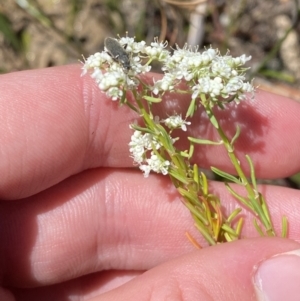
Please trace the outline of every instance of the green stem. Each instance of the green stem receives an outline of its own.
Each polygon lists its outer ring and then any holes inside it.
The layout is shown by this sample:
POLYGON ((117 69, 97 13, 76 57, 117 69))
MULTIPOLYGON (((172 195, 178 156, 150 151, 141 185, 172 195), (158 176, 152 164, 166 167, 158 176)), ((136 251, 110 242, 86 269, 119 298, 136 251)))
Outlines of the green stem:
POLYGON ((203 174, 199 175, 198 168, 197 166, 191 166, 190 162, 185 157, 181 155, 179 150, 176 149, 170 135, 165 128, 155 122, 144 106, 142 100, 136 92, 133 92, 134 97, 138 107, 140 114, 144 121, 145 125, 155 136, 162 146, 159 150, 152 149, 157 155, 167 159, 166 154, 172 163, 169 171, 169 175, 171 180, 183 199, 183 202, 190 212, 195 222, 196 227, 201 233, 208 243, 212 245, 225 240, 235 240, 238 235, 237 231, 232 228, 230 222, 222 216, 221 205, 219 199, 211 194, 208 193, 208 187, 206 178, 203 174))
POLYGON ((261 199, 259 194, 253 187, 247 178, 241 167, 240 162, 237 157, 234 151, 234 148, 230 141, 226 135, 215 117, 213 112, 210 107, 208 101, 203 101, 204 99, 202 96, 202 103, 205 109, 207 114, 212 122, 213 125, 216 129, 227 151, 229 157, 240 179, 242 184, 245 188, 248 194, 248 199, 249 205, 247 205, 250 210, 254 211, 255 215, 258 216, 261 222, 264 226, 266 230, 267 236, 275 236, 275 234, 272 223, 266 214, 263 208, 266 204, 265 203, 261 204, 261 199))

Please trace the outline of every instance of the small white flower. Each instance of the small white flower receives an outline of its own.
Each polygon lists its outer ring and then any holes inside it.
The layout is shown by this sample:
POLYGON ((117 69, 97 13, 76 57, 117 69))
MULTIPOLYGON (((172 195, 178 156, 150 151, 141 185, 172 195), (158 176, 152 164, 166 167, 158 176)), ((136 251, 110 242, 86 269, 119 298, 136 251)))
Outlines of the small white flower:
POLYGON ((131 135, 131 140, 129 143, 129 150, 132 155, 133 158, 135 163, 141 164, 146 156, 147 151, 151 151, 154 147, 157 151, 161 146, 161 144, 155 139, 156 138, 149 133, 147 133, 143 134, 141 131, 135 130, 132 136, 131 135))
POLYGON ((213 49, 209 49, 201 53, 198 51, 197 47, 190 47, 186 45, 181 49, 177 45, 177 48, 172 56, 165 61, 165 65, 162 69, 165 73, 169 73, 175 75, 176 79, 183 79, 187 82, 191 82, 192 85, 199 77, 208 77, 212 76, 210 68, 217 56, 217 51, 213 49))
POLYGON ((168 174, 168 169, 170 162, 166 160, 163 160, 159 157, 152 151, 154 146, 155 150, 160 150, 161 144, 149 133, 143 134, 140 130, 135 130, 132 136, 131 135, 131 140, 129 144, 129 150, 134 161, 144 173, 145 178, 146 176, 147 178, 151 170, 157 173, 168 174), (148 157, 150 153, 150 158, 148 157))
POLYGON ((123 94, 123 90, 120 89, 116 87, 111 87, 113 88, 109 88, 106 94, 109 97, 114 101, 118 100, 118 99, 122 98, 123 94))
POLYGON ((145 133, 143 136, 143 141, 145 149, 150 150, 152 150, 154 145, 154 147, 157 151, 161 146, 161 144, 156 140, 154 136, 149 133, 145 133))
POLYGON ((98 52, 93 55, 89 56, 85 61, 82 69, 86 70, 94 68, 100 68, 103 64, 107 63, 111 63, 113 61, 111 57, 107 52, 103 51, 102 53, 98 52))
POLYGON ((215 49, 209 48, 209 49, 205 51, 201 54, 203 63, 206 65, 215 59, 217 55, 217 51, 215 49))
POLYGON ((161 173, 164 175, 166 175, 168 173, 168 169, 170 165, 170 163, 168 160, 162 161, 158 156, 153 153, 151 153, 151 158, 147 160, 148 165, 152 168, 150 169, 157 173, 161 173))
POLYGON ((95 79, 98 84, 99 88, 103 91, 107 91, 109 88, 114 87, 118 87, 123 86, 126 82, 126 75, 122 72, 114 71, 110 71, 112 72, 107 72, 101 75, 101 78, 95 78, 95 79))
POLYGON ((143 53, 145 51, 146 43, 145 41, 140 41, 142 42, 135 42, 132 47, 132 52, 135 53, 143 53))
POLYGON ((242 56, 234 58, 232 58, 234 66, 237 67, 243 65, 248 61, 251 60, 252 57, 250 56, 247 57, 244 53, 242 56))
POLYGON ((248 82, 244 82, 242 87, 242 91, 247 93, 251 93, 254 92, 254 88, 252 84, 248 82))
POLYGON ((151 70, 151 66, 149 65, 143 65, 142 66, 140 57, 139 57, 135 56, 137 57, 132 58, 132 61, 131 70, 133 70, 135 74, 143 74, 149 72, 151 70))
POLYGON ((224 86, 220 77, 216 77, 212 79, 208 77, 202 77, 204 78, 199 78, 198 83, 198 84, 193 87, 192 90, 194 91, 192 95, 193 100, 194 99, 199 96, 198 95, 202 93, 206 94, 212 98, 214 99, 215 98, 221 95, 221 92, 224 86))
POLYGON ((147 158, 146 161, 148 164, 148 165, 143 164, 139 167, 144 173, 144 177, 148 177, 151 170, 157 173, 161 173, 164 175, 168 174, 168 170, 170 165, 170 162, 167 160, 164 161, 162 160, 156 155, 155 155, 152 151, 151 156, 148 160, 147 158))
POLYGON ((156 59, 160 61, 165 61, 170 55, 169 51, 165 50, 165 49, 168 45, 167 41, 163 42, 159 42, 157 38, 155 38, 154 42, 151 43, 151 46, 148 46, 144 48, 143 53, 144 53, 152 59, 156 59))
POLYGON ((156 95, 161 91, 163 92, 168 91, 172 91, 174 88, 175 83, 176 85, 176 76, 170 73, 166 73, 164 77, 162 79, 155 82, 152 89, 153 89, 153 93, 156 95))
POLYGON ((163 121, 168 128, 173 129, 180 128, 184 131, 188 130, 186 126, 191 124, 191 122, 186 121, 182 119, 181 115, 173 115, 175 116, 171 116, 164 120, 163 121))
POLYGON ((211 65, 211 69, 213 77, 214 76, 218 76, 222 78, 230 78, 232 70, 231 68, 223 58, 224 57, 218 57, 218 59, 214 60, 211 65))
POLYGON ((128 50, 127 48, 132 47, 134 43, 135 43, 134 38, 133 38, 126 36, 127 37, 123 37, 118 40, 120 44, 121 44, 124 48, 126 45, 126 50, 128 50))
POLYGON ((143 164, 139 166, 140 170, 144 173, 144 177, 147 178, 149 176, 151 169, 152 168, 148 165, 143 164))
POLYGON ((103 78, 103 74, 102 70, 97 67, 95 67, 93 73, 91 75, 92 78, 96 80, 94 81, 98 84, 100 83, 103 78))
POLYGON ((143 162, 144 158, 145 151, 144 144, 143 136, 141 131, 137 131, 136 129, 131 137, 131 141, 129 143, 129 150, 135 162, 139 164, 143 162))
POLYGON ((244 76, 237 76, 235 77, 230 78, 226 85, 224 89, 225 93, 230 94, 228 95, 233 95, 243 87, 244 76))

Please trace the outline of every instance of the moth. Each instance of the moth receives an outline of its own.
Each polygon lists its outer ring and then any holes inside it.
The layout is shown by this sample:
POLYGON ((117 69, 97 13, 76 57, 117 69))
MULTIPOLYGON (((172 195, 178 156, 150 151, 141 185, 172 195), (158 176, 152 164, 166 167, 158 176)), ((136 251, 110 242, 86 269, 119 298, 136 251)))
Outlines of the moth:
POLYGON ((104 40, 105 49, 111 57, 123 67, 125 74, 126 72, 127 74, 131 67, 130 63, 130 59, 129 55, 119 42, 116 39, 109 37, 104 40))

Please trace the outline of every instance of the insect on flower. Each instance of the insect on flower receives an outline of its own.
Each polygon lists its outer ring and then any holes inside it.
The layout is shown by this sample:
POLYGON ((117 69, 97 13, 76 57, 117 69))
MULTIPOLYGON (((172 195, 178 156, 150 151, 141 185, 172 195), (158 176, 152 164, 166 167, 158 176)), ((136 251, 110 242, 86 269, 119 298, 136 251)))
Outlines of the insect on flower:
POLYGON ((116 39, 109 37, 107 38, 106 38, 104 42, 105 48, 109 55, 124 68, 124 73, 125 71, 127 74, 131 67, 130 64, 130 59, 128 54, 124 48, 122 46, 116 39))

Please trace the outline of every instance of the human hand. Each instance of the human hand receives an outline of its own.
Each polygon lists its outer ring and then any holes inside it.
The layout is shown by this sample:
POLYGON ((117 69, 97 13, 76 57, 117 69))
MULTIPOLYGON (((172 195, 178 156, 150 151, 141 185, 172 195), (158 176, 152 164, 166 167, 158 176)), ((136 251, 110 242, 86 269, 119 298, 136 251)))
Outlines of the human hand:
MULTIPOLYGON (((78 66, 67 66, 7 74, 0 77, 1 137, 0 225, 0 246, 1 280, 3 288, 0 292, 0 300, 116 300, 254 300, 254 290, 252 280, 255 268, 261 261, 274 255, 300 248, 297 242, 276 238, 255 238, 198 250, 193 247, 183 234, 186 230, 198 239, 189 211, 181 204, 179 197, 166 177, 153 175, 145 180, 140 171, 131 170, 132 162, 128 154, 128 144, 131 131, 128 126, 137 116, 126 108, 117 108, 117 104, 107 100, 89 77, 79 78, 80 70, 78 66)), ((286 176, 300 170, 299 144, 300 136, 295 133, 300 124, 300 103, 260 91, 253 102, 247 106, 238 106, 236 117, 248 130, 246 137, 241 136, 237 148, 247 148, 257 168, 257 176, 271 178, 286 176)), ((280 233, 280 216, 287 215, 290 224, 289 238, 299 240, 300 210, 297 206, 300 195, 299 191, 287 188, 264 185, 262 189, 270 208, 276 230, 280 233)), ((229 168, 226 153, 215 147, 208 149, 204 147, 198 150, 199 165, 204 166, 216 165, 224 169, 229 168)), ((222 199, 225 209, 235 207, 236 203, 220 183, 211 183, 212 188, 222 199)), ((258 236, 251 222, 252 217, 247 214, 243 237, 258 236)), ((206 129, 208 135, 214 135, 210 129, 206 129)))

